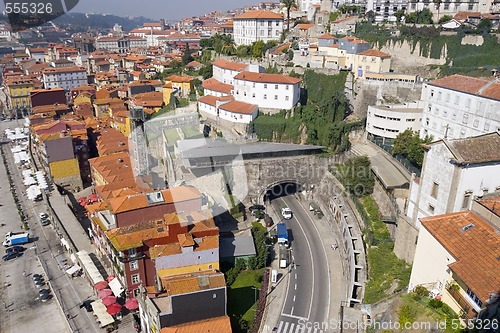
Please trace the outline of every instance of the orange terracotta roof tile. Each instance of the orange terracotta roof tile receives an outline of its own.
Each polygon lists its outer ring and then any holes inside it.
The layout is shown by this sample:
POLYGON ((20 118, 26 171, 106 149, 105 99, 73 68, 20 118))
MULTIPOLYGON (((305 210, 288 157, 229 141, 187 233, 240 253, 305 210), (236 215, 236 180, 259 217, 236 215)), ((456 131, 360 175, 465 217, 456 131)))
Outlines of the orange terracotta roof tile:
POLYGON ((278 74, 259 73, 251 72, 241 72, 234 77, 234 79, 243 80, 254 82, 264 83, 279 84, 296 84, 302 81, 300 79, 289 76, 278 74))
POLYGON ((257 105, 242 102, 233 100, 227 103, 225 103, 219 106, 220 109, 228 111, 233 113, 246 114, 253 114, 258 107, 257 105))
POLYGON ((295 27, 297 27, 301 30, 308 30, 314 27, 316 25, 314 24, 299 24, 295 27))
POLYGON ((176 295, 196 292, 200 291, 225 287, 225 281, 224 274, 213 270, 203 271, 194 273, 179 275, 172 277, 160 277, 162 286, 166 294, 171 296, 176 295))
POLYGON ((440 86, 440 87, 452 89, 471 93, 475 93, 483 86, 489 82, 483 78, 478 78, 461 75, 452 75, 440 79, 434 80, 429 82, 430 85, 440 86))
POLYGON ((485 198, 479 199, 478 202, 481 205, 485 207, 496 215, 500 217, 500 195, 494 195, 496 196, 492 196, 485 198))
MULTIPOLYGON (((115 198, 110 200, 109 204, 112 212, 117 213, 139 209, 144 208, 149 206, 149 204, 145 194, 138 194, 133 196, 121 197, 115 198)), ((197 199, 201 198, 201 194, 196 188, 188 186, 181 186, 183 187, 178 187, 160 191, 163 199, 163 203, 172 203, 191 200, 197 199)))
POLYGON ((181 234, 177 235, 178 241, 180 246, 183 247, 188 247, 196 245, 192 235, 188 233, 185 234, 181 234))
POLYGON ((223 69, 228 69, 234 71, 241 71, 245 69, 248 65, 246 64, 229 61, 228 61, 224 59, 220 59, 213 62, 212 61, 212 65, 223 69))
POLYGON ((194 80, 195 78, 189 76, 171 75, 167 77, 166 76, 165 81, 168 81, 176 83, 188 83, 194 80))
POLYGON ((232 93, 231 92, 234 88, 233 86, 229 84, 225 84, 219 81, 214 78, 209 78, 211 79, 204 80, 202 83, 202 87, 209 90, 221 92, 228 94, 232 93))
POLYGON ((234 17, 234 20, 251 19, 283 19, 283 15, 268 11, 260 10, 252 10, 244 13, 240 15, 234 17))
POLYGON ((358 53, 359 55, 366 56, 374 57, 387 58, 391 57, 389 54, 382 52, 378 50, 372 49, 371 49, 358 53))
POLYGON ((106 231, 106 236, 117 251, 122 251, 142 246, 144 241, 158 238, 169 237, 169 229, 164 227, 162 220, 156 220, 154 221, 149 221, 136 223, 127 227, 117 228, 106 231))
POLYGON ((163 328, 160 331, 160 333, 215 333, 213 332, 222 333, 231 333, 232 331, 230 323, 230 320, 228 316, 223 316, 199 321, 191 322, 179 325, 163 328))
POLYGON ((500 267, 499 263, 500 253, 500 234, 489 224, 479 216, 470 211, 465 211, 424 218, 420 219, 423 227, 457 260, 448 266, 479 298, 484 303, 489 297, 490 292, 496 291, 500 284, 500 267), (467 225, 468 229, 464 230, 467 225))

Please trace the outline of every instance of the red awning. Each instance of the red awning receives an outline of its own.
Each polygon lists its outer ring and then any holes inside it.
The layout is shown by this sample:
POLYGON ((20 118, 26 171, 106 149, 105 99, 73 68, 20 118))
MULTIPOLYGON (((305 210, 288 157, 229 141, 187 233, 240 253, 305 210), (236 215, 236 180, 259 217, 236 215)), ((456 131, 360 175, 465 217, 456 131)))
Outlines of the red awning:
POLYGON ((134 310, 138 308, 139 306, 138 302, 136 298, 130 298, 132 299, 128 299, 125 303, 125 307, 130 310, 134 310))
POLYGON ((119 313, 122 309, 122 306, 119 304, 115 303, 107 307, 106 311, 111 315, 115 315, 119 313))

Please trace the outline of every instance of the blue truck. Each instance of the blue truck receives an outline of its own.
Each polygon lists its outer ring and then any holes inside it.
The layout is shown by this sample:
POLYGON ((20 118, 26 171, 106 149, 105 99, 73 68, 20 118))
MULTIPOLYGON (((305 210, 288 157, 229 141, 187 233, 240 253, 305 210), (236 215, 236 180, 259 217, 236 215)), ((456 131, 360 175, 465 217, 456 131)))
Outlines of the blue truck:
POLYGON ((279 244, 283 244, 288 247, 289 243, 288 231, 285 223, 281 223, 277 224, 277 232, 278 242, 279 244))
POLYGON ((4 243, 3 241, 3 246, 7 247, 15 245, 19 245, 28 243, 29 241, 29 234, 27 233, 21 233, 17 234, 13 234, 9 236, 6 236, 4 243))

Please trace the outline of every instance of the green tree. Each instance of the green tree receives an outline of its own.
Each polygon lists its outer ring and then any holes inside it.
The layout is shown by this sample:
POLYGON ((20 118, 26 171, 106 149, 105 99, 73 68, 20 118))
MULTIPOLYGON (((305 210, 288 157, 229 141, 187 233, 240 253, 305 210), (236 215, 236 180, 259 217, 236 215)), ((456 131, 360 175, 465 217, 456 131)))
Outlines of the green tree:
POLYGON ((193 55, 192 57, 191 53, 188 42, 187 44, 186 42, 186 48, 182 57, 182 63, 183 65, 187 65, 190 62, 194 60, 193 55))
POLYGON ((361 197, 371 194, 373 192, 374 182, 374 178, 372 173, 370 160, 365 156, 361 156, 359 157, 352 158, 343 164, 339 165, 334 172, 346 189, 352 196, 361 197))
POLYGON ((420 138, 419 133, 410 129, 408 129, 399 134, 394 141, 392 149, 392 154, 396 155, 400 154, 406 157, 413 163, 418 166, 422 166, 425 151, 424 144, 432 141, 432 137, 428 136, 424 138, 420 138))
POLYGON ((368 22, 373 23, 375 20, 375 14, 373 10, 368 10, 370 11, 366 12, 365 17, 368 22))
POLYGON ((253 43, 252 44, 252 56, 256 58, 260 58, 263 56, 265 44, 263 41, 259 40, 253 43))
POLYGON ((492 28, 492 24, 491 20, 486 18, 487 19, 482 19, 478 24, 476 28, 477 33, 484 34, 486 34, 490 32, 492 28))
POLYGON ((438 23, 441 24, 448 22, 453 18, 451 15, 444 15, 439 19, 438 23))
POLYGON ((281 3, 285 6, 287 13, 287 32, 291 31, 290 30, 290 16, 291 8, 294 6, 296 6, 295 0, 281 0, 281 3))
POLYGON ((404 16, 405 12, 406 11, 400 10, 399 10, 395 12, 394 15, 396 17, 398 25, 400 22, 401 24, 401 18, 404 16))

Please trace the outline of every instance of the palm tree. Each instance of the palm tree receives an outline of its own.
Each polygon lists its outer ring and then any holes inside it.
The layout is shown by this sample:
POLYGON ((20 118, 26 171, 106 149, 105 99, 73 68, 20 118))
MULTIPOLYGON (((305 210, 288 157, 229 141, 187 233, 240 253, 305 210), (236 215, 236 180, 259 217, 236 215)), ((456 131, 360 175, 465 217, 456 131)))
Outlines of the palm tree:
POLYGON ((281 3, 286 7, 287 11, 287 32, 289 31, 290 21, 290 12, 292 7, 295 6, 296 6, 295 0, 281 0, 281 3))

